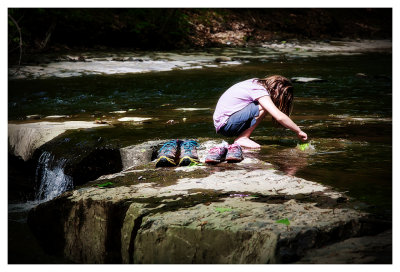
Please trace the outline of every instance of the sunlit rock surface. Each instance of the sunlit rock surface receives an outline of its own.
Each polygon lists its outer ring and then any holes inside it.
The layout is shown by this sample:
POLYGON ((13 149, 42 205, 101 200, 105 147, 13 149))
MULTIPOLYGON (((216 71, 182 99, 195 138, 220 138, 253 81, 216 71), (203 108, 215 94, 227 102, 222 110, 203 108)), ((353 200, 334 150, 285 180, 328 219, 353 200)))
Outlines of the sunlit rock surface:
POLYGON ((361 40, 359 41, 302 42, 294 41, 289 42, 283 41, 279 43, 275 42, 264 43, 262 47, 248 48, 211 48, 207 52, 199 51, 175 53, 161 52, 146 52, 142 53, 134 52, 123 52, 116 54, 101 56, 101 53, 82 52, 80 55, 84 56, 85 61, 77 61, 79 56, 65 56, 40 65, 30 65, 19 67, 9 67, 10 79, 27 78, 70 77, 90 75, 126 74, 178 70, 199 69, 211 67, 222 68, 227 66, 238 65, 245 63, 249 60, 257 60, 265 61, 281 59, 284 54, 286 59, 297 58, 304 58, 337 55, 350 55, 359 54, 367 52, 391 52, 392 48, 392 40, 361 40))
MULTIPOLYGON (((269 164, 259 160, 251 153, 245 153, 246 160, 236 164, 222 163, 214 166, 201 164, 196 166, 168 168, 155 168, 154 158, 157 149, 164 141, 153 141, 121 149, 123 168, 119 173, 102 176, 98 179, 36 207, 30 211, 28 223, 45 250, 54 254, 59 254, 76 263, 289 263, 297 261, 311 249, 359 235, 373 234, 387 226, 383 223, 370 221, 367 214, 354 209, 348 197, 325 186, 277 171, 269 164), (99 186, 108 182, 112 185, 103 187, 99 186)), ((214 141, 202 141, 199 150, 200 161, 203 162, 209 148, 220 142, 214 141)))
POLYGON ((16 156, 20 156, 25 161, 31 157, 34 151, 45 143, 49 141, 68 130, 75 129, 80 129, 107 126, 103 124, 96 124, 92 122, 82 121, 68 121, 66 122, 41 122, 18 124, 8 124, 8 141, 11 152, 16 156))
POLYGON ((118 121, 123 122, 140 122, 148 120, 152 119, 151 118, 139 117, 121 117, 123 118, 119 118, 118 121))

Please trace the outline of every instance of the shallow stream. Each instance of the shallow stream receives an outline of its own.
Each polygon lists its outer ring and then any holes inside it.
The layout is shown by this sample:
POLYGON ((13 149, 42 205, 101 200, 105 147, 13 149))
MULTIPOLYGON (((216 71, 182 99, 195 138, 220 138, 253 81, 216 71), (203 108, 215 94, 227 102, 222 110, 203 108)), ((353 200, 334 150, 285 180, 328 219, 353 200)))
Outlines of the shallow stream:
POLYGON ((308 135, 315 150, 303 152, 295 148, 298 142, 294 134, 289 131, 273 127, 268 117, 253 134, 255 140, 263 146, 258 155, 264 160, 271 163, 286 173, 331 186, 338 190, 366 203, 369 210, 391 221, 392 211, 392 54, 370 53, 340 56, 255 58, 237 63, 192 69, 178 69, 167 71, 119 74, 106 74, 30 79, 9 79, 8 102, 8 122, 21 123, 27 115, 67 115, 69 120, 100 120, 113 121, 123 117, 139 117, 152 118, 142 123, 122 122, 111 127, 77 132, 77 135, 93 134, 107 142, 122 146, 126 146, 157 139, 188 138, 224 138, 216 134, 212 122, 213 110, 220 95, 230 86, 244 79, 279 74, 289 77, 306 77, 319 78, 325 81, 302 83, 295 83, 295 102, 292 118, 308 135), (127 111, 120 114, 114 111, 127 111))

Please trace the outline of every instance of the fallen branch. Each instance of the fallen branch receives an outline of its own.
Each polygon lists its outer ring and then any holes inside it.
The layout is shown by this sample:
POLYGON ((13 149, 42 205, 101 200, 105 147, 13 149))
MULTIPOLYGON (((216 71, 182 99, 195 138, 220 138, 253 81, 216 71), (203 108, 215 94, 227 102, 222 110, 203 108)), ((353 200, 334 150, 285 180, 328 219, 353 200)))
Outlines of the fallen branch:
POLYGON ((55 27, 55 23, 53 22, 49 28, 46 34, 46 36, 44 40, 40 43, 40 49, 44 49, 46 46, 50 38, 55 27))
POLYGON ((19 33, 19 42, 20 54, 19 59, 18 66, 20 66, 22 57, 22 36, 21 29, 18 24, 16 20, 9 14, 8 15, 9 17, 13 22, 17 29, 19 33))

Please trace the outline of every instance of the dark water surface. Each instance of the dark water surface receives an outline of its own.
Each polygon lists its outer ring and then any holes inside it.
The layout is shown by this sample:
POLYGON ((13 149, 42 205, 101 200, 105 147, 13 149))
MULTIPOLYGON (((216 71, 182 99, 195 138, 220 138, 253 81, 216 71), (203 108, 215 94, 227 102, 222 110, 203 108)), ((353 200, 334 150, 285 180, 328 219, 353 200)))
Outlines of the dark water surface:
POLYGON ((391 220, 392 209, 392 54, 369 54, 363 55, 302 58, 285 61, 275 60, 267 62, 252 61, 241 65, 225 67, 136 74, 91 76, 27 80, 9 80, 8 117, 10 122, 18 122, 28 115, 34 114, 47 115, 70 115, 70 120, 94 120, 98 118, 109 120, 126 116, 151 117, 150 122, 137 125, 124 123, 117 126, 78 133, 94 133, 105 140, 125 146, 156 139, 213 137, 223 139, 215 133, 212 121, 213 111, 219 97, 228 87, 242 80, 274 74, 279 74, 289 77, 321 77, 325 82, 295 83, 295 102, 292 118, 308 135, 315 150, 303 153, 295 148, 298 141, 293 133, 273 127, 269 119, 253 132, 254 139, 262 145, 260 157, 286 172, 313 181, 328 185, 370 205, 369 210, 391 220), (210 108, 196 111, 181 111, 176 108, 210 108), (111 114, 110 111, 127 110, 126 114, 111 114), (176 125, 166 125, 167 120, 176 120, 176 125), (367 76, 361 76, 356 73, 362 73, 367 76))

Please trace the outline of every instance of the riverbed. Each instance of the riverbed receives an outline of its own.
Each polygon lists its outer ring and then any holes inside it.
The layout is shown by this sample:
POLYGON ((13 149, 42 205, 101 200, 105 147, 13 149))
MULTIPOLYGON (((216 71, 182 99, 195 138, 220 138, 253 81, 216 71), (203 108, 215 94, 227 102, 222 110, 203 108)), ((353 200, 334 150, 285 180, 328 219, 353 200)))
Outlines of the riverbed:
MULTIPOLYGON (((144 53, 133 55, 128 52, 87 54, 85 62, 66 60, 33 66, 24 66, 18 76, 10 76, 8 94, 8 122, 16 124, 45 121, 102 121, 114 124, 109 127, 79 131, 74 134, 77 138, 95 137, 119 147, 129 146, 147 141, 164 139, 205 138, 233 141, 216 134, 213 126, 212 115, 219 96, 230 86, 242 80, 276 74, 284 75, 289 78, 300 77, 321 79, 317 81, 304 82, 294 82, 295 94, 294 110, 291 117, 309 136, 313 150, 303 151, 296 148, 298 141, 293 133, 284 129, 274 127, 268 117, 253 134, 253 139, 263 146, 256 156, 285 173, 330 186, 364 203, 361 208, 390 221, 392 215, 392 52, 332 52, 313 54, 306 48, 293 46, 290 53, 274 48, 210 50, 205 54, 194 52, 144 53), (121 71, 115 67, 125 67, 121 71)), ((21 203, 9 203, 9 226, 24 221, 24 217, 14 208, 21 203)), ((17 233, 28 233, 26 225, 17 225, 17 233)), ((9 237, 16 237, 16 233, 9 229, 9 237)), ((29 257, 20 258, 33 262, 29 257)))

